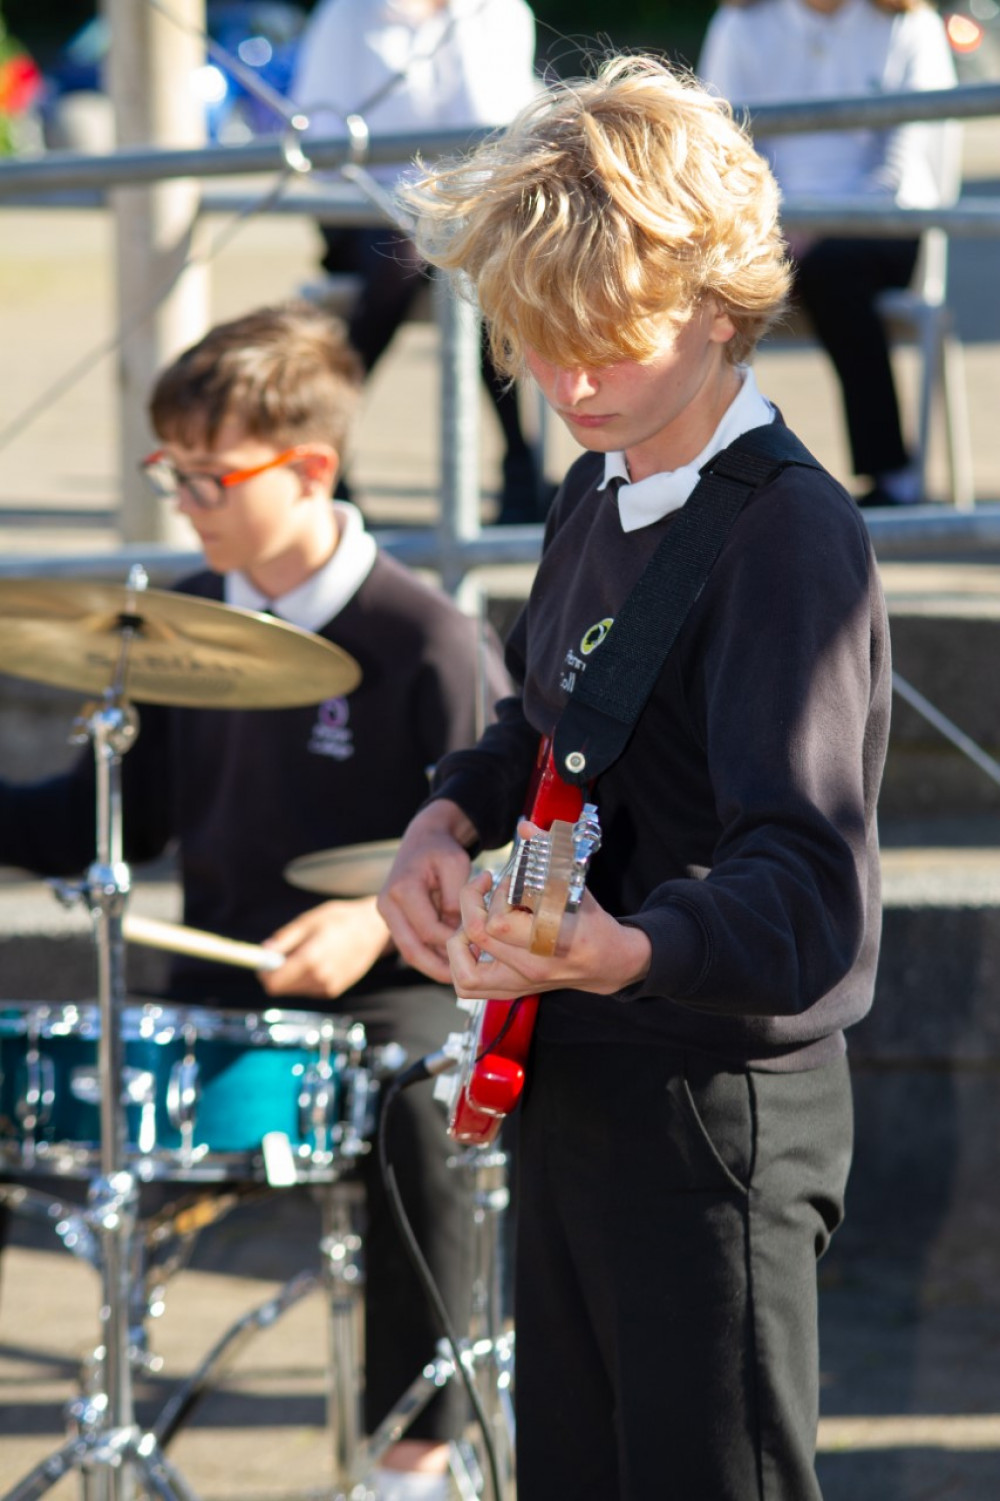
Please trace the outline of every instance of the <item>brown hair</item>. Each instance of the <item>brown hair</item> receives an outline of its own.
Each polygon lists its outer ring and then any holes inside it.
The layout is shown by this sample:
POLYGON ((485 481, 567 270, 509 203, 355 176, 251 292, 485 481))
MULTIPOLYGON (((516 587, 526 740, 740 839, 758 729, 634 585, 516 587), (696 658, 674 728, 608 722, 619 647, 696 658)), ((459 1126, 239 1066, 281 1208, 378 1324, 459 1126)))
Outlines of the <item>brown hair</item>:
POLYGON ((216 326, 159 374, 148 407, 157 436, 194 446, 204 441, 211 447, 225 419, 234 419, 246 435, 284 447, 311 441, 331 444, 342 457, 352 427, 364 374, 361 361, 348 342, 343 323, 306 302, 293 302, 262 308, 216 326))
POLYGON ((791 277, 778 222, 779 193, 769 169, 726 104, 693 78, 650 56, 623 56, 604 63, 595 78, 562 82, 527 107, 504 132, 491 137, 465 158, 436 164, 403 191, 404 200, 418 213, 417 242, 428 261, 470 276, 489 327, 497 365, 511 375, 522 371, 526 347, 559 365, 605 365, 624 359, 649 360, 659 345, 664 317, 681 323, 707 298, 729 314, 737 330, 725 351, 734 362, 745 359, 784 303, 791 277))

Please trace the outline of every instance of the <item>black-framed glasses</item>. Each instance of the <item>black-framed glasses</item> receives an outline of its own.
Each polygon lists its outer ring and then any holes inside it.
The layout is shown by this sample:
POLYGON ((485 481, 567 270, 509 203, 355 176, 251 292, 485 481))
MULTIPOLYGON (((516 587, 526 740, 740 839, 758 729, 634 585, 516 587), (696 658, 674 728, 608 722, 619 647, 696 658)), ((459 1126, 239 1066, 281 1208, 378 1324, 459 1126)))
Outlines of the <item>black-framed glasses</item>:
POLYGON ((199 509, 208 510, 220 507, 227 499, 226 491, 266 471, 290 464, 315 451, 310 445, 298 445, 284 451, 263 464, 218 475, 183 471, 160 449, 142 460, 139 467, 154 492, 163 499, 176 500, 183 489, 199 509))

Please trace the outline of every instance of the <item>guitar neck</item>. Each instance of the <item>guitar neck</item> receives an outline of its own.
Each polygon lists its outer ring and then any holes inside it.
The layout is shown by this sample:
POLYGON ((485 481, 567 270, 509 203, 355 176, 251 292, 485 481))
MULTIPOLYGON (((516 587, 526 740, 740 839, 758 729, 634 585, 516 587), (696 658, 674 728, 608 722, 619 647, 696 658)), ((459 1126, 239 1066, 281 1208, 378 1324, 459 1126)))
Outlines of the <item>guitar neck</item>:
POLYGON ((565 782, 560 776, 554 764, 551 738, 545 737, 540 743, 537 766, 526 817, 543 829, 549 829, 554 821, 559 820, 575 823, 581 813, 584 803, 584 788, 565 782))

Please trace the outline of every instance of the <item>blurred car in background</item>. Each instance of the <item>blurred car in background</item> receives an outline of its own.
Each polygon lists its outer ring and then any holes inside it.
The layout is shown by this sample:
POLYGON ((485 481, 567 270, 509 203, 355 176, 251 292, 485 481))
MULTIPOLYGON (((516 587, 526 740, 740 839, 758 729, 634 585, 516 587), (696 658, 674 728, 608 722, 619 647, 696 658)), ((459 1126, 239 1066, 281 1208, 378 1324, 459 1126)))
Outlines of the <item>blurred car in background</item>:
POLYGON ((40 130, 37 111, 43 88, 42 75, 34 60, 15 38, 8 33, 0 15, 0 157, 38 148, 40 144, 40 130))
POLYGON ((954 56, 959 82, 963 84, 990 82, 1000 79, 1000 4, 995 0, 961 0, 958 5, 944 10, 943 19, 954 56))
MULTIPOLYGON (((98 16, 86 24, 63 47, 45 76, 40 110, 44 143, 51 149, 98 152, 110 151, 115 143, 112 104, 103 88, 102 71, 109 48, 109 27, 105 18, 98 16)), ((287 96, 295 63, 296 49, 307 17, 304 8, 287 0, 210 0, 205 14, 210 39, 281 96, 287 96)), ((257 135, 273 134, 283 126, 281 116, 253 93, 217 52, 197 70, 191 81, 193 93, 203 104, 209 139, 221 143, 241 143, 257 135)))

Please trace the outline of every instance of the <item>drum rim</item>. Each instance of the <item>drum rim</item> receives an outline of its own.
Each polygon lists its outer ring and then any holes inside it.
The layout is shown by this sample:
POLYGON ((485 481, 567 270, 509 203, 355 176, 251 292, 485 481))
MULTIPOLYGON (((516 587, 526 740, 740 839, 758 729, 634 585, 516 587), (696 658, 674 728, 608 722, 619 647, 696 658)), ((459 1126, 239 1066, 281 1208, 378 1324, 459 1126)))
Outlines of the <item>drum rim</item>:
MULTIPOLYGON (((127 1002, 122 1011, 124 1040, 170 1043, 191 1033, 195 1041, 226 1041, 253 1047, 318 1048, 324 1039, 343 1050, 364 1047, 364 1023, 342 1014, 269 1006, 243 1009, 195 1005, 166 998, 127 1002)), ((27 1035, 32 1012, 42 1014, 37 1029, 38 1038, 48 1040, 64 1037, 99 1038, 100 1014, 97 1002, 48 1001, 39 999, 6 999, 0 1002, 0 1039, 27 1035)))

